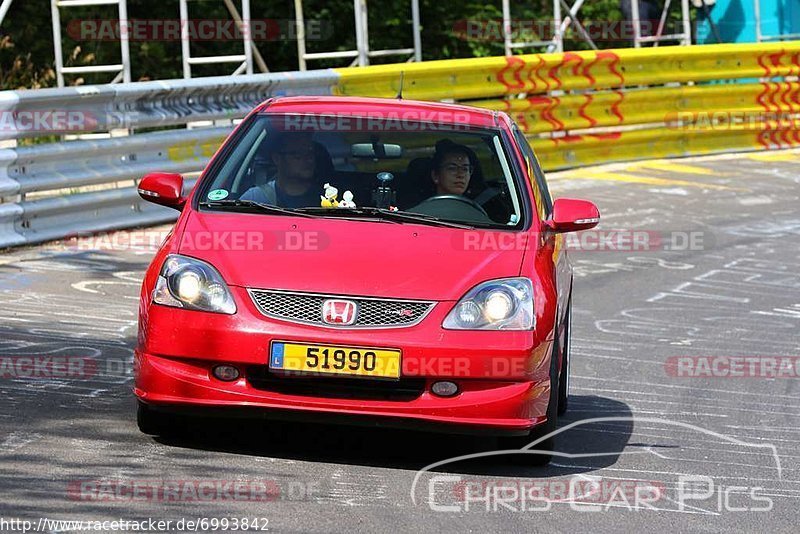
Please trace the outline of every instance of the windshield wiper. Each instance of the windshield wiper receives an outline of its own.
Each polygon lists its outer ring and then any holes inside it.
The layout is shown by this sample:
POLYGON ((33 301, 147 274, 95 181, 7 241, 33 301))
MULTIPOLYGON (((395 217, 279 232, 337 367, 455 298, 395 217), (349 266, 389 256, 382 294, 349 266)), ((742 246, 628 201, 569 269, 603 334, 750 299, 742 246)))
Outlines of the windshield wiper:
POLYGON ((313 218, 315 215, 288 208, 283 208, 250 200, 230 199, 225 200, 207 201, 200 202, 200 206, 204 207, 230 209, 243 208, 249 210, 259 211, 263 213, 278 214, 302 217, 313 218))
POLYGON ((443 220, 435 216, 403 211, 394 211, 384 208, 371 207, 349 208, 338 207, 334 208, 310 207, 297 208, 298 212, 331 216, 335 216, 339 214, 347 216, 356 216, 379 217, 386 220, 401 222, 413 222, 438 226, 465 229, 473 229, 474 227, 469 225, 460 223, 443 220))

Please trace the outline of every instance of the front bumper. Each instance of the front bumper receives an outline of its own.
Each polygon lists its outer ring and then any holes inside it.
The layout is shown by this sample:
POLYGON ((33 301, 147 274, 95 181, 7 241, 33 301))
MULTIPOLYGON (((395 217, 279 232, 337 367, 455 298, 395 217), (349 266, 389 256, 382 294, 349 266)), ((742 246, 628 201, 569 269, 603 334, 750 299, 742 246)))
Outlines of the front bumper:
POLYGON ((544 421, 550 389, 549 376, 551 341, 537 337, 537 332, 480 332, 443 330, 440 323, 454 303, 439 303, 423 322, 413 327, 377 330, 337 329, 289 323, 263 317, 242 288, 233 288, 239 309, 236 315, 228 316, 152 305, 143 307, 140 323, 139 344, 135 354, 135 395, 153 408, 216 414, 331 421, 333 417, 339 422, 473 433, 522 434, 544 421), (360 378, 333 378, 325 376, 299 379, 271 377, 267 365, 270 342, 278 340, 358 346, 399 348, 402 352, 402 372, 400 381, 382 381, 360 378), (238 366, 244 375, 234 382, 223 382, 212 377, 211 368, 222 363, 238 366), (442 378, 458 383, 460 393, 447 399, 431 393, 431 385, 442 378))

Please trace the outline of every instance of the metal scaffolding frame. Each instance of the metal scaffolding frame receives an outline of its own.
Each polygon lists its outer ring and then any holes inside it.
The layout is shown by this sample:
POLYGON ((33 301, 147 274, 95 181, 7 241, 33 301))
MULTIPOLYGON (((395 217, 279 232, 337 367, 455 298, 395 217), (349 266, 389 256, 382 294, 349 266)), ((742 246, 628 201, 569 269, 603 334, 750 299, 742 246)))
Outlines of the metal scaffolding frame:
POLYGON ((422 61, 420 23, 419 0, 411 0, 413 48, 406 48, 379 50, 371 50, 369 45, 367 0, 354 0, 354 10, 356 41, 356 50, 308 53, 306 49, 305 20, 303 12, 302 0, 294 0, 297 37, 298 61, 299 70, 303 71, 307 70, 307 60, 346 58, 354 58, 350 66, 365 66, 370 64, 370 58, 400 55, 410 55, 408 61, 422 61))
MULTIPOLYGON (((244 73, 253 74, 253 56, 257 55, 262 72, 267 72, 266 65, 252 42, 250 7, 250 0, 241 0, 242 10, 241 17, 231 0, 225 0, 226 6, 240 30, 242 34, 243 54, 195 57, 191 56, 191 34, 189 25, 188 4, 189 0, 179 0, 180 7, 181 41, 183 76, 186 80, 192 77, 192 65, 201 65, 231 63, 241 63, 233 72, 232 76, 244 73)), ((196 2, 201 0, 191 0, 196 2)))
MULTIPOLYGON (((356 37, 356 50, 308 53, 306 49, 306 30, 302 0, 294 0, 299 70, 306 70, 308 60, 352 58, 352 65, 365 66, 370 64, 370 58, 409 55, 407 61, 422 61, 419 0, 411 0, 412 29, 413 47, 371 51, 369 43, 367 0, 353 0, 356 37)), ((231 63, 239 63, 233 74, 252 74, 254 61, 261 72, 268 72, 267 64, 252 41, 250 0, 241 0, 241 16, 232 0, 223 0, 234 21, 241 28, 243 49, 243 54, 196 57, 191 56, 188 3, 195 0, 179 0, 181 29, 183 78, 192 78, 192 65, 231 63)), ((58 86, 64 87, 64 75, 105 72, 117 72, 111 83, 131 81, 128 31, 120 31, 120 52, 121 60, 119 64, 64 67, 63 60, 60 8, 108 5, 118 5, 120 26, 128 25, 127 0, 51 0, 56 73, 58 86)), ((570 5, 567 0, 553 0, 553 36, 548 40, 514 42, 513 37, 511 12, 512 0, 502 0, 502 18, 505 55, 511 55, 522 48, 545 47, 547 52, 564 52, 563 36, 572 26, 593 50, 597 48, 577 15, 586 0, 576 0, 570 5)), ((639 6, 637 0, 632 0, 631 5, 634 33, 633 46, 640 47, 647 42, 656 46, 663 41, 678 41, 683 45, 691 45, 691 28, 689 16, 689 0, 680 0, 682 19, 682 32, 664 35, 664 28, 672 0, 665 0, 656 35, 642 36, 639 22, 639 6)), ((759 0, 754 0, 756 19, 756 40, 760 41, 799 38, 800 34, 788 34, 777 36, 765 36, 761 33, 759 0)), ((0 23, 6 15, 13 0, 0 0, 0 23)))
POLYGON ((556 32, 547 48, 547 52, 563 52, 563 36, 570 25, 574 25, 580 35, 589 45, 594 50, 598 49, 591 38, 589 34, 577 17, 578 12, 584 3, 584 0, 576 0, 571 7, 565 0, 554 0, 554 21, 557 26, 556 32), (567 11, 567 16, 562 19, 562 8, 567 11))
POLYGON ((108 72, 113 72, 117 73, 110 83, 131 83, 130 65, 129 38, 127 31, 121 31, 120 42, 121 63, 117 64, 68 67, 63 66, 63 58, 60 8, 108 5, 117 5, 118 9, 120 26, 127 26, 128 22, 126 0, 51 0, 51 11, 56 73, 58 87, 65 87, 64 74, 78 74, 108 72))
POLYGON ((641 32, 640 17, 638 0, 631 0, 631 6, 634 35, 633 43, 635 48, 640 48, 643 43, 653 43, 653 46, 658 46, 659 42, 666 41, 679 41, 681 45, 688 46, 692 44, 689 0, 681 0, 682 30, 680 33, 676 33, 664 35, 663 33, 669 9, 671 5, 671 0, 665 0, 656 35, 642 37, 641 32))
POLYGON ((592 49, 597 50, 597 47, 577 16, 580 9, 586 0, 575 0, 573 4, 569 5, 566 0, 553 0, 553 35, 549 40, 531 41, 520 41, 516 42, 512 40, 511 15, 511 0, 502 0, 503 27, 505 56, 513 55, 514 50, 535 47, 546 47, 546 52, 551 53, 555 52, 559 53, 564 51, 563 37, 570 26, 574 26, 578 34, 592 49), (564 11, 567 15, 563 16, 564 11))
MULTIPOLYGON (((513 55, 514 50, 525 48, 547 46, 549 52, 551 46, 558 52, 563 51, 563 39, 559 37, 559 32, 562 36, 564 33, 557 30, 552 40, 548 41, 512 41, 512 35, 513 31, 512 24, 510 0, 502 0, 502 21, 505 56, 513 55)), ((553 0, 554 12, 554 24, 560 29, 562 22, 559 0, 553 0)), ((577 0, 582 3, 584 0, 577 0)))
POLYGON ((3 0, 0 4, 0 24, 2 24, 2 22, 7 12, 8 11, 13 0, 3 0))

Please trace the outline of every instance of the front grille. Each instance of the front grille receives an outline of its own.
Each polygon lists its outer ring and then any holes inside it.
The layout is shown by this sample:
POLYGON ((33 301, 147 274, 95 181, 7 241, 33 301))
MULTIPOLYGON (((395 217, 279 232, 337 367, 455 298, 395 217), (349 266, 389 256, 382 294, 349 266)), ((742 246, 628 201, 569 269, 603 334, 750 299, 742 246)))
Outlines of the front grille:
POLYGON ((425 387, 425 378, 402 378, 398 380, 382 380, 366 378, 345 378, 325 376, 303 377, 282 375, 271 371, 267 366, 261 366, 251 366, 246 369, 246 376, 249 383, 256 389, 290 395, 346 399, 367 400, 407 401, 417 399, 424 391, 425 387))
POLYGON ((351 300, 357 304, 357 317, 355 322, 345 328, 359 328, 404 327, 416 325, 427 315, 434 306, 433 302, 327 295, 251 289, 250 294, 260 311, 268 317, 290 321, 331 327, 336 326, 323 322, 323 301, 331 298, 351 300))

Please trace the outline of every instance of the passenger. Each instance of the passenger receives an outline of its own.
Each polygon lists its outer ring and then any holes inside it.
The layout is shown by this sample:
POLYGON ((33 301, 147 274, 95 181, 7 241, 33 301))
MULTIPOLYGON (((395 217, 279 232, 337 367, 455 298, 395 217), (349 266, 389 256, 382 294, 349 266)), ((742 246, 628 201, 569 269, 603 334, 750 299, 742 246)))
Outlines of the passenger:
POLYGON ((464 195, 469 187, 471 178, 476 166, 473 153, 469 148, 446 139, 436 143, 431 169, 431 178, 436 189, 436 195, 464 195))
POLYGON ((289 208, 320 206, 320 192, 319 181, 316 176, 317 166, 315 145, 310 134, 300 133, 284 134, 270 153, 270 157, 277 171, 274 177, 264 184, 254 186, 243 193, 240 199, 254 201, 289 208))

